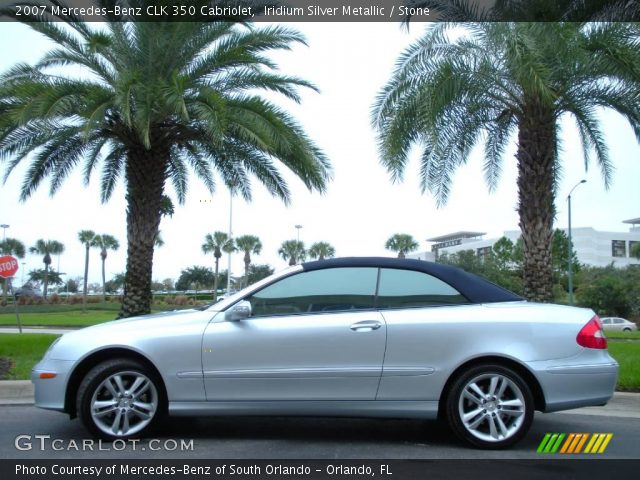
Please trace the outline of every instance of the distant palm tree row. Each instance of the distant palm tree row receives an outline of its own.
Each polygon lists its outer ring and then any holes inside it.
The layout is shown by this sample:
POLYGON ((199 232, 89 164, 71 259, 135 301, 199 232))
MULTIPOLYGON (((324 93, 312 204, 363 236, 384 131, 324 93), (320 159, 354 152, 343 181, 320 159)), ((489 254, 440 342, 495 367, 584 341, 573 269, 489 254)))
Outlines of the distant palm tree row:
POLYGON ((120 245, 116 238, 107 234, 97 234, 91 230, 83 230, 78 233, 78 239, 85 247, 85 262, 83 288, 83 311, 86 310, 86 299, 88 287, 89 251, 93 247, 100 249, 100 254, 102 266, 102 275, 103 301, 106 300, 105 289, 105 263, 109 250, 117 251, 120 245))
MULTIPOLYGON (((105 277, 105 264, 109 250, 117 250, 120 245, 116 238, 107 234, 97 234, 90 230, 81 230, 78 234, 78 239, 85 247, 85 260, 83 294, 83 311, 86 307, 86 298, 88 286, 89 256, 90 248, 99 248, 102 266, 102 284, 104 293, 105 277)), ((50 279, 50 266, 52 262, 52 255, 61 255, 65 250, 65 245, 57 240, 50 240, 38 239, 33 246, 28 249, 31 254, 43 255, 43 262, 45 267, 42 275, 43 293, 43 297, 47 298, 50 279)), ((12 255, 21 259, 25 257, 26 251, 24 243, 19 240, 12 238, 8 238, 0 243, 0 253, 7 255, 12 255)), ((6 302, 7 286, 7 282, 4 282, 3 289, 3 293, 6 302)))
MULTIPOLYGON (((207 234, 201 248, 204 254, 213 253, 215 261, 214 278, 214 301, 217 300, 217 295, 219 276, 219 261, 223 253, 231 253, 240 252, 244 254, 244 275, 241 285, 246 287, 252 259, 251 255, 259 255, 262 250, 262 241, 255 235, 244 235, 231 239, 226 232, 217 231, 212 234, 207 234)), ((103 300, 105 300, 105 265, 109 250, 116 251, 121 246, 116 238, 107 234, 97 234, 91 230, 81 230, 78 234, 78 241, 85 246, 85 261, 83 287, 83 310, 86 310, 86 298, 88 290, 89 256, 91 247, 100 249, 103 300)), ((307 249, 301 240, 285 240, 280 247, 277 253, 292 266, 309 258, 320 260, 334 257, 337 251, 330 243, 322 241, 314 243, 307 249)), ((30 253, 43 255, 44 273, 42 278, 43 288, 43 297, 47 297, 52 256, 64 253, 65 247, 60 241, 39 239, 29 250, 30 253)), ((398 258, 405 258, 406 254, 417 250, 419 244, 410 234, 395 234, 385 242, 385 248, 398 254, 398 258)), ((24 244, 17 239, 7 238, 4 242, 0 242, 0 253, 24 258, 26 251, 24 244)), ((155 240, 155 247, 163 246, 164 242, 158 233, 155 240)), ((3 293, 6 302, 7 282, 3 282, 3 293)))
MULTIPOLYGON (((234 239, 229 237, 227 233, 221 231, 217 231, 212 234, 207 234, 201 248, 204 254, 214 253, 214 300, 217 300, 217 295, 219 276, 219 261, 223 253, 229 253, 240 252, 244 254, 244 277, 242 281, 242 286, 247 286, 250 266, 252 261, 251 255, 259 255, 262 250, 262 241, 255 235, 242 235, 234 239)), ((316 242, 306 251, 303 241, 293 240, 288 240, 283 242, 278 251, 279 255, 292 266, 308 257, 321 260, 335 256, 335 248, 327 242, 316 242)))

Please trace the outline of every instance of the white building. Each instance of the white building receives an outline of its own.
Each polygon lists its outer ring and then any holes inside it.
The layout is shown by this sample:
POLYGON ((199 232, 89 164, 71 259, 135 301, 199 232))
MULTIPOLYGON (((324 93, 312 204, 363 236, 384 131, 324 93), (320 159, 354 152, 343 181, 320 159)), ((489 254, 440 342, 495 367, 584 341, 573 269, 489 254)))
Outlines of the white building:
MULTIPOLYGON (((572 228, 572 242, 578 258, 579 262, 591 266, 604 267, 613 263, 614 266, 622 268, 632 264, 640 264, 640 260, 631 256, 631 250, 634 245, 640 242, 640 217, 622 222, 631 226, 628 232, 617 232, 599 231, 589 227, 572 228)), ((451 254, 465 250, 473 250, 479 255, 488 252, 499 238, 483 239, 485 233, 479 232, 462 231, 427 239, 428 242, 432 242, 431 251, 408 255, 406 257, 434 261, 437 255, 443 253, 451 254)), ((520 230, 504 231, 504 235, 515 243, 520 235, 520 230)))

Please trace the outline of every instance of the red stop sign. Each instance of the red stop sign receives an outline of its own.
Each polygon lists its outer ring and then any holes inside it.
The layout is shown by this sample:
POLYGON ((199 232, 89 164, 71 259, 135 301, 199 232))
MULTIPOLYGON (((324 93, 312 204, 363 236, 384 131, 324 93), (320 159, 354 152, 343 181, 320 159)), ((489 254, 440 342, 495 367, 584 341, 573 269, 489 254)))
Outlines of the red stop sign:
POLYGON ((0 256, 0 277, 5 278, 9 278, 15 275, 18 270, 18 261, 15 257, 6 255, 8 256, 0 256))

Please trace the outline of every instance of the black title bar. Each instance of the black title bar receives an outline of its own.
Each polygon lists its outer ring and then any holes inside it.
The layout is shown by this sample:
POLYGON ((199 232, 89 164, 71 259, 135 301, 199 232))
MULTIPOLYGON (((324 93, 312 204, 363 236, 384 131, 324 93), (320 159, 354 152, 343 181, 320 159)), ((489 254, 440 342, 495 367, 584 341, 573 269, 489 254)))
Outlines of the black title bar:
POLYGON ((63 21, 70 18, 77 20, 97 22, 112 21, 215 21, 223 20, 265 22, 438 22, 529 21, 542 22, 573 21, 640 21, 640 2, 625 0, 530 0, 309 0, 270 1, 266 0, 30 0, 26 1, 0 0, 1 20, 36 21, 40 20, 63 21))

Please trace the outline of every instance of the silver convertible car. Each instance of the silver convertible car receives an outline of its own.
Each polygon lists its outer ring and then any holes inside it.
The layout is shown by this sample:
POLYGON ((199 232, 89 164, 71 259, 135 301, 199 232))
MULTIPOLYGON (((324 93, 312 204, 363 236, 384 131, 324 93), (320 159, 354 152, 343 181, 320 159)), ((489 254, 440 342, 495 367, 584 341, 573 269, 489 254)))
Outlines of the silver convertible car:
POLYGON ((619 365, 607 353, 607 344, 598 317, 589 309, 532 303, 481 278, 452 267, 424 261, 383 258, 342 258, 305 263, 271 276, 222 301, 202 309, 162 313, 106 323, 63 335, 53 344, 32 372, 37 406, 78 416, 92 433, 107 440, 144 435, 166 415, 267 415, 348 416, 445 419, 460 438, 479 448, 499 448, 511 445, 527 434, 535 410, 547 412, 604 404, 612 397, 619 365))

